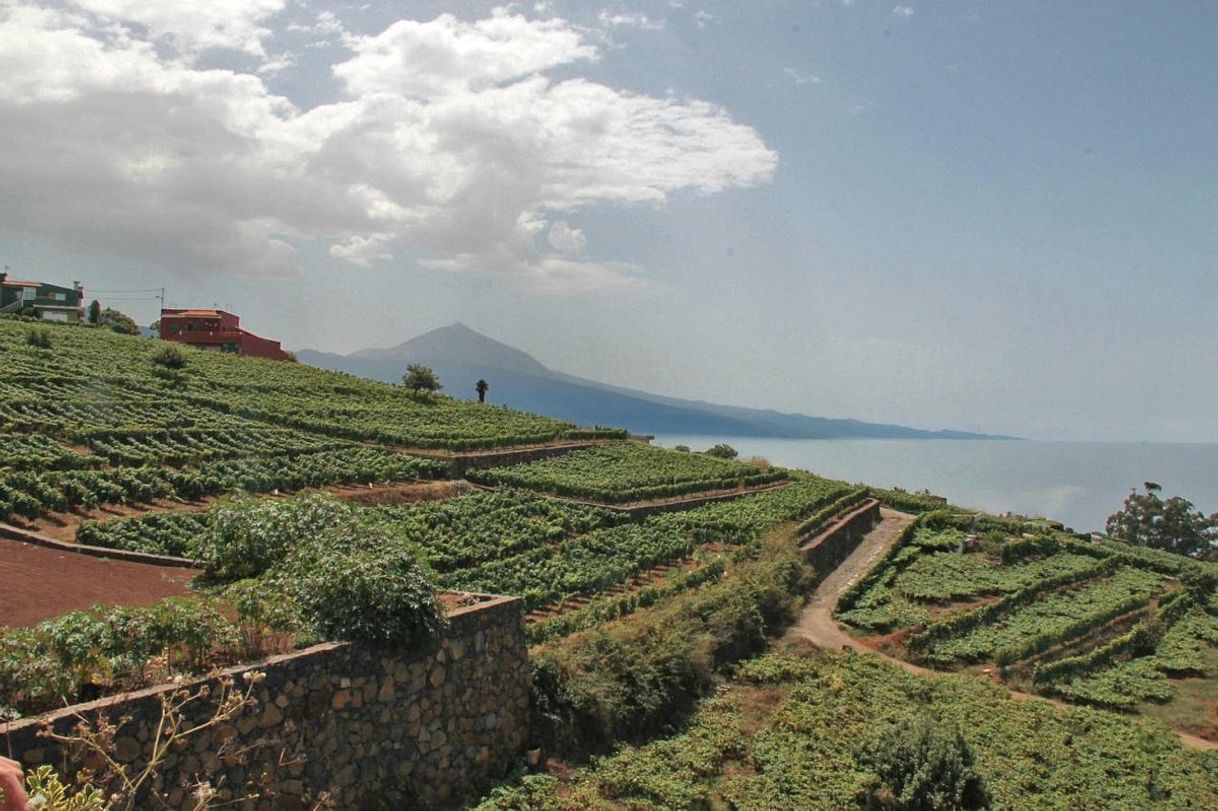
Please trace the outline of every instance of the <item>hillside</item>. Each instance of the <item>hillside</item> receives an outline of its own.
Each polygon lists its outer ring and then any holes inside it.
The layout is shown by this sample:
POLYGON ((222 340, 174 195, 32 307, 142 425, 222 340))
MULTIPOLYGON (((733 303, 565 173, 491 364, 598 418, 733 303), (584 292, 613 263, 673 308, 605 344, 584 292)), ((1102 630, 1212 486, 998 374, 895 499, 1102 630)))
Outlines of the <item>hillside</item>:
MULTIPOLYGON (((394 763, 439 758, 452 799, 506 773, 522 754, 501 732, 445 731, 498 713, 462 716, 493 679, 455 680, 464 667, 519 674, 517 734, 543 749, 549 772, 506 785, 487 800, 489 808, 657 807, 848 807, 888 796, 874 748, 912 728, 967 747, 998 806, 1211 807, 1218 796, 1218 756, 1192 748, 1218 748, 1213 696, 1218 672, 1217 568, 1182 557, 1074 535, 1045 520, 973 515, 931 496, 847 484, 800 471, 648 446, 613 431, 445 397, 414 399, 400 387, 306 366, 183 349, 85 326, 56 326, 0 317, 0 578, 21 587, 0 590, 0 707, 31 716, 78 702, 242 666, 276 668, 272 654, 300 654, 268 681, 294 694, 264 692, 236 726, 267 772, 258 776, 217 756, 215 774, 256 795, 265 777, 311 801, 328 795, 337 807, 363 807, 352 797, 428 790, 434 779, 398 773, 399 783, 351 782, 386 725, 356 719, 403 719, 394 736, 394 763), (859 653, 832 654, 775 639, 799 620, 803 600, 834 570, 863 572, 835 603, 859 653), (495 594, 512 632, 491 644, 479 624, 435 649, 448 611, 461 612, 495 594), (329 641, 403 658, 370 680, 325 669, 329 641), (327 760, 327 732, 303 735, 299 775, 267 741, 302 727, 347 730, 340 769, 327 760), (880 502, 905 511, 885 553, 870 551, 880 502), (325 685, 306 691, 296 680, 310 666, 325 685), (452 766, 457 747, 488 771, 452 766), (916 661, 908 673, 883 657, 916 661), (458 460, 487 462, 461 471, 458 460), (927 667, 959 672, 942 679, 927 667)), ((529 367, 531 358, 497 348, 493 363, 529 367)), ((472 346, 440 340, 433 350, 469 355, 472 346)), ((185 764, 166 768, 173 781, 199 779, 185 764)), ((16 757, 50 758, 36 741, 16 757)), ((123 750, 138 757, 144 738, 127 738, 123 750)))
POLYGON ((421 335, 394 347, 362 350, 344 356, 304 348, 297 353, 301 362, 387 382, 398 382, 408 363, 421 363, 436 370, 452 396, 474 398, 473 384, 480 378, 490 382, 489 401, 584 424, 616 425, 642 434, 679 434, 803 438, 858 438, 983 439, 1006 438, 958 431, 934 431, 846 419, 834 419, 715 404, 663 396, 601 383, 551 370, 529 355, 457 323, 421 335))

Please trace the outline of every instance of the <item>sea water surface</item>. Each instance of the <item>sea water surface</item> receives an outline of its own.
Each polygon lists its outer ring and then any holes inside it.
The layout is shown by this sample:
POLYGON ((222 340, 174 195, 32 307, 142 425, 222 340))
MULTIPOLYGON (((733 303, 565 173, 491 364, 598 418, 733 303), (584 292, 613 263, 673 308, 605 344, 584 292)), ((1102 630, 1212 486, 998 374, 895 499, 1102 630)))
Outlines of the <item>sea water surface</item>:
POLYGON ((911 491, 925 488, 960 505, 995 513, 1012 512, 1054 518, 1079 531, 1102 530, 1107 516, 1120 509, 1131 489, 1151 480, 1163 486, 1165 495, 1182 495, 1207 514, 1218 511, 1218 444, 1120 443, 962 440, 824 440, 661 435, 653 443, 667 447, 682 444, 699 451, 721 441, 735 447, 743 457, 760 456, 782 466, 803 468, 828 477, 886 487, 898 486, 911 491))

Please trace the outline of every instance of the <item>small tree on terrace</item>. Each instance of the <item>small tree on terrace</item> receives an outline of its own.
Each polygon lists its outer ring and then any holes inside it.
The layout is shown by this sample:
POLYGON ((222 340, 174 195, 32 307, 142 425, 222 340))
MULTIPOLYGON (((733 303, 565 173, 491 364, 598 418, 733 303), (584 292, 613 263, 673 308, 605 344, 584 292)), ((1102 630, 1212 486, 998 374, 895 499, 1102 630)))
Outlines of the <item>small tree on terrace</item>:
POLYGON ((707 455, 723 459, 735 459, 738 455, 738 451, 731 446, 724 443, 719 443, 707 449, 704 453, 707 455))
POLYGON ((1200 558, 1214 556, 1218 551, 1218 512, 1207 516, 1182 497, 1174 496, 1165 500, 1160 497, 1162 487, 1154 482, 1145 482, 1145 493, 1139 493, 1135 488, 1126 499, 1122 509, 1109 517, 1106 523, 1106 532, 1114 538, 1127 543, 1156 548, 1200 558))
POLYGON ((414 393, 422 395, 428 395, 433 394, 441 389, 442 385, 438 376, 430 367, 420 364, 408 364, 406 373, 402 378, 402 384, 414 393))
POLYGON ((950 726, 942 728, 927 718, 905 720, 885 733, 878 744, 861 753, 860 760, 879 778, 867 804, 871 809, 901 809, 905 811, 968 811, 991 808, 991 797, 980 774, 975 770, 973 753, 957 728, 950 726))

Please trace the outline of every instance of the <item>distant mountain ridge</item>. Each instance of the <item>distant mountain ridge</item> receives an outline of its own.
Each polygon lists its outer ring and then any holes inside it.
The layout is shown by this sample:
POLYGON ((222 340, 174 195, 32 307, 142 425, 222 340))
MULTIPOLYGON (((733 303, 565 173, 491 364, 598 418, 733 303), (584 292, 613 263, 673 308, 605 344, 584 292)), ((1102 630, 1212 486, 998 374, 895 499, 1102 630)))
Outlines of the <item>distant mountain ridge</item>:
POLYGON ((834 419, 680 399, 604 384, 549 369, 529 354, 488 337, 459 322, 421 335, 393 347, 367 349, 344 355, 304 349, 296 353, 301 363, 393 383, 399 382, 407 364, 419 362, 436 370, 447 394, 473 399, 475 381, 485 379, 491 385, 487 401, 564 419, 580 424, 623 427, 637 433, 692 434, 786 438, 880 438, 1007 439, 1011 438, 950 430, 935 431, 846 419, 834 419))

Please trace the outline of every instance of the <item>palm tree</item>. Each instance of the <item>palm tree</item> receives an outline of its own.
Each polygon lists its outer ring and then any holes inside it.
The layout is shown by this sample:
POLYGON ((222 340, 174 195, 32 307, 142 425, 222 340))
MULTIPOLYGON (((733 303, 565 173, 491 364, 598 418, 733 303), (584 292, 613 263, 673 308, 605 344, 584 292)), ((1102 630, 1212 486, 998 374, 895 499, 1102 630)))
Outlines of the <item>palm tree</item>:
POLYGON ((483 379, 479 379, 476 384, 475 388, 478 394, 479 400, 480 403, 484 403, 486 394, 489 388, 489 384, 483 379))

